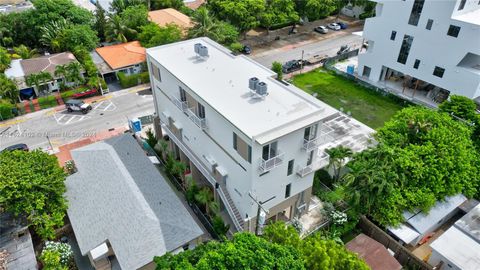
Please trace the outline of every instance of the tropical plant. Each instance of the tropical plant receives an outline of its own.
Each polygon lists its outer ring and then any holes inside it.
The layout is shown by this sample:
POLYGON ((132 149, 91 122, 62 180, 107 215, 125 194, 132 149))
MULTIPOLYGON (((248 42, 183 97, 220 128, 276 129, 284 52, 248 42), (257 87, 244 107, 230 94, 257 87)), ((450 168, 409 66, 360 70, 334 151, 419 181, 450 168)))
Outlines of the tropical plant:
POLYGON ((215 215, 212 219, 212 223, 213 229, 217 235, 221 236, 225 236, 229 229, 230 229, 230 225, 229 224, 225 224, 223 220, 219 215, 215 215))
MULTIPOLYGON (((134 6, 130 6, 121 12, 120 16, 121 18, 124 22, 127 27, 136 31, 139 32, 141 27, 146 25, 149 24, 148 15, 148 11, 145 5, 136 5, 134 6)), ((135 37, 131 37, 129 38, 133 38, 135 37)))
POLYGON ((82 66, 79 62, 75 61, 71 62, 65 66, 66 76, 66 80, 70 82, 73 82, 75 86, 77 86, 84 81, 82 74, 82 66))
POLYGON ((105 35, 107 24, 107 17, 106 12, 100 4, 100 1, 96 1, 95 19, 95 23, 94 27, 98 34, 98 39, 99 37, 100 41, 105 41, 105 35))
POLYGON ((351 149, 342 145, 328 149, 324 150, 329 156, 329 163, 328 167, 333 169, 334 177, 333 181, 338 181, 340 178, 340 174, 343 167, 345 165, 346 159, 352 157, 353 153, 351 149))
POLYGON ((42 253, 43 255, 43 252, 51 251, 56 252, 60 255, 60 263, 65 266, 68 266, 70 262, 73 258, 73 252, 71 247, 69 244, 65 243, 50 241, 46 241, 45 246, 43 249, 42 253))
POLYGON ((247 31, 259 25, 260 23, 258 17, 264 12, 265 8, 265 0, 246 0, 242 1, 228 0, 208 0, 208 5, 213 12, 218 15, 220 19, 230 22, 246 35, 247 31))
POLYGON ((146 132, 147 137, 146 141, 151 148, 153 149, 157 143, 158 141, 155 136, 151 128, 149 128, 146 132))
POLYGON ((182 32, 180 28, 175 24, 168 24, 163 27, 161 27, 154 23, 150 23, 141 27, 140 34, 138 35, 138 39, 144 47, 148 48, 170 43, 175 42, 181 40, 182 36, 182 32))
POLYGON ((128 27, 119 15, 115 15, 109 19, 107 25, 106 33, 106 37, 108 41, 117 41, 123 43, 127 42, 127 36, 132 35, 136 35, 137 31, 128 27))
POLYGON ((1 73, 0 74, 0 97, 8 99, 11 103, 12 104, 16 104, 18 101, 18 88, 16 84, 12 79, 8 78, 5 74, 1 73))
POLYGON ((53 79, 50 73, 45 71, 43 71, 41 72, 32 74, 26 77, 26 81, 27 85, 31 86, 35 86, 37 90, 40 90, 42 85, 46 84, 48 82, 53 80, 53 79))
POLYGON ((277 75, 277 80, 280 80, 280 82, 283 78, 283 67, 281 63, 277 61, 274 61, 272 64, 272 71, 274 71, 277 75))
POLYGON ((68 270, 68 267, 60 262, 61 258, 60 254, 58 251, 48 250, 41 253, 40 260, 43 265, 43 269, 48 270, 68 270))
POLYGON ((288 23, 296 23, 299 19, 298 13, 295 9, 295 4, 293 0, 266 0, 266 6, 265 11, 261 14, 260 19, 261 25, 267 29, 267 34, 269 34, 270 28, 274 25, 278 25, 288 23))
POLYGON ((57 65, 55 68, 54 74, 57 78, 58 77, 62 78, 62 84, 65 84, 66 82, 66 77, 68 73, 66 66, 68 65, 57 65))
POLYGON ((15 53, 22 59, 28 59, 33 57, 39 52, 35 49, 30 49, 26 46, 22 44, 21 46, 15 47, 14 48, 15 53))
POLYGON ((59 39, 61 34, 65 28, 69 28, 70 24, 65 18, 61 18, 60 20, 54 21, 49 22, 43 26, 40 27, 40 36, 41 34, 40 40, 41 44, 51 49, 55 52, 61 51, 61 43, 59 39))
POLYGON ((91 26, 85 25, 71 25, 61 31, 56 41, 58 42, 59 47, 62 51, 66 50, 69 51, 73 51, 77 46, 81 46, 90 51, 97 47, 99 40, 97 36, 97 32, 93 30, 91 26))
POLYGON ((10 55, 6 49, 2 47, 0 47, 0 72, 4 73, 3 72, 10 67, 11 60, 11 56, 10 55))
POLYGON ((119 14, 123 12, 126 9, 131 6, 146 5, 146 1, 142 0, 113 0, 110 5, 110 10, 112 13, 119 14))
POLYGON ((208 208, 209 203, 213 200, 213 195, 211 190, 207 187, 202 187, 196 195, 195 193, 195 199, 199 204, 203 206, 206 214, 209 215, 209 206, 208 208))
POLYGON ((209 10, 205 7, 200 7, 193 13, 192 19, 194 23, 194 27, 190 28, 188 35, 190 37, 201 37, 205 36, 210 38, 220 43, 225 44, 230 44, 237 41, 239 33, 236 28, 232 25, 226 22, 220 21, 215 18, 210 14, 209 10))
POLYGON ((4 151, 0 153, 0 208, 17 216, 22 216, 26 217, 30 225, 41 238, 46 239, 51 239, 55 237, 55 227, 62 226, 67 208, 67 204, 64 194, 66 192, 65 183, 66 174, 63 169, 59 166, 57 158, 42 151, 36 150, 31 152, 19 151, 4 151))

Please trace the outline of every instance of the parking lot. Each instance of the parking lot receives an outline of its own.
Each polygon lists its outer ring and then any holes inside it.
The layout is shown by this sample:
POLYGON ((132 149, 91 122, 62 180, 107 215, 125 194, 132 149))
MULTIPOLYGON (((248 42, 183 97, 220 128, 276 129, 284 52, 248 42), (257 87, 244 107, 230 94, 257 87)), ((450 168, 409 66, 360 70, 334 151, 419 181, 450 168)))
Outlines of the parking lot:
POLYGON ((91 118, 99 115, 103 115, 103 113, 108 112, 114 111, 118 108, 113 101, 109 100, 101 100, 103 101, 96 102, 91 104, 92 110, 85 114, 79 111, 69 112, 65 109, 57 112, 52 115, 58 125, 69 125, 77 123, 91 118))

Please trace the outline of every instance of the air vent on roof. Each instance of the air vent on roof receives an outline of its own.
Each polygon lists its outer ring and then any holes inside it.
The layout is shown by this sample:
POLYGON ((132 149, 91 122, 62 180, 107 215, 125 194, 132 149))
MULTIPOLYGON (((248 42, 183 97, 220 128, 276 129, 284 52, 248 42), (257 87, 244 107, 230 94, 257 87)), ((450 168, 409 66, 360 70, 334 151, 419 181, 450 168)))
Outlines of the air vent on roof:
POLYGON ((253 91, 257 90, 256 89, 257 83, 258 85, 259 79, 257 77, 253 77, 249 79, 249 88, 253 91))
POLYGON ((267 95, 267 84, 264 82, 259 82, 257 85, 256 89, 256 93, 261 96, 262 96, 262 97, 267 95))
POLYGON ((208 47, 207 47, 200 43, 196 43, 195 45, 194 43, 194 50, 197 55, 201 57, 208 57, 208 47))

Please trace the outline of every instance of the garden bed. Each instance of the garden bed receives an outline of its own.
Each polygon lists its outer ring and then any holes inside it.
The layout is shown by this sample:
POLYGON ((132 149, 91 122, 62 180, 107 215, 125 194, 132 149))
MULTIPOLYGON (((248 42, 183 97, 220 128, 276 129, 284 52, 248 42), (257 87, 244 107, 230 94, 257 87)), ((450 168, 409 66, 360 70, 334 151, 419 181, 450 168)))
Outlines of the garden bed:
POLYGON ((344 112, 350 112, 354 118, 374 129, 381 127, 387 121, 398 111, 405 107, 406 105, 389 96, 383 95, 368 88, 360 85, 356 82, 335 74, 333 72, 320 68, 307 73, 297 75, 293 77, 293 84, 311 94, 316 93, 318 99, 337 109, 343 108, 344 112))

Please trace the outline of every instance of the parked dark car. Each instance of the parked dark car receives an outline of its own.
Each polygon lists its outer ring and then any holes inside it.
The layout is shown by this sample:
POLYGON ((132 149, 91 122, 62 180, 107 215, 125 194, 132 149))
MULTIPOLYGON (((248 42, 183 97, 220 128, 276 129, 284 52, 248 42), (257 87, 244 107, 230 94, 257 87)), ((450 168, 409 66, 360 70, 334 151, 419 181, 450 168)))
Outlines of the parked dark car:
POLYGON ((342 29, 347 29, 348 28, 348 24, 347 24, 343 22, 337 22, 337 23, 340 27, 342 29))
POLYGON ((89 90, 88 90, 76 93, 71 96, 73 98, 83 98, 92 96, 96 94, 97 92, 97 90, 95 89, 91 89, 89 90))
POLYGON ((337 50, 337 55, 343 54, 348 52, 350 51, 350 47, 347 45, 343 45, 339 50, 338 52, 337 50))
POLYGON ((3 149, 1 152, 8 151, 13 151, 17 150, 24 151, 29 151, 29 149, 27 145, 22 143, 21 144, 17 144, 9 146, 3 149))
POLYGON ((282 69, 283 73, 287 74, 293 72, 297 70, 300 70, 302 66, 301 65, 301 60, 291 60, 283 64, 282 69))
POLYGON ((241 51, 243 53, 248 55, 251 54, 252 50, 250 46, 248 45, 244 45, 244 46, 241 51))

